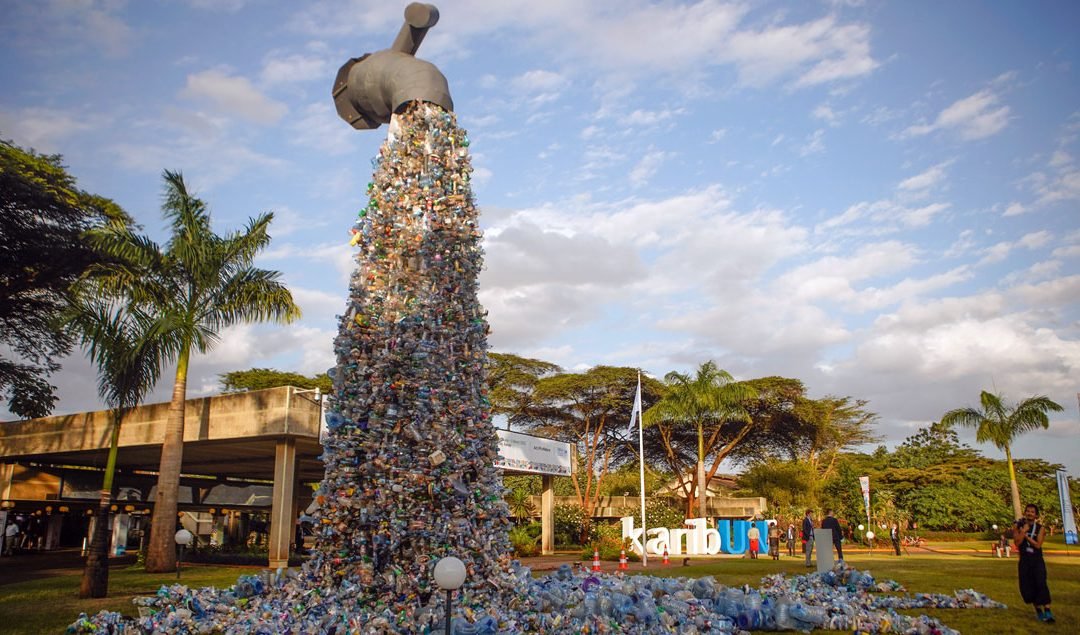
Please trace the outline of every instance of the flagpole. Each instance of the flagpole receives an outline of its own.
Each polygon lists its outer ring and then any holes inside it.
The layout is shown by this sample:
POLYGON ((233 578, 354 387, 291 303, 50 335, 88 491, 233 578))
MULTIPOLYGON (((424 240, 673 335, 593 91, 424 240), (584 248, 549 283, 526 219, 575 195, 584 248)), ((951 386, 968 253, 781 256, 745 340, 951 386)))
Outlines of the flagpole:
POLYGON ((647 531, 645 505, 644 453, 643 452, 643 425, 641 407, 641 379, 639 370, 635 406, 637 414, 639 433, 639 472, 640 476, 639 485, 639 495, 641 510, 642 542, 642 564, 643 568, 647 568, 647 531))

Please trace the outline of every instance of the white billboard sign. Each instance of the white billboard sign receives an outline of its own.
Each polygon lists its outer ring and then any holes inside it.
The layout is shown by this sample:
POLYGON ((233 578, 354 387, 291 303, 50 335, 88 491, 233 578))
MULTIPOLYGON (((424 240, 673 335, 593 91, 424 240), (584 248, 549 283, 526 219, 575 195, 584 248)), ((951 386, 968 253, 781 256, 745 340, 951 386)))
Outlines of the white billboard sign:
POLYGON ((550 440, 505 430, 496 430, 499 438, 499 455, 495 462, 495 466, 507 470, 513 471, 566 476, 571 476, 571 447, 569 443, 550 440))

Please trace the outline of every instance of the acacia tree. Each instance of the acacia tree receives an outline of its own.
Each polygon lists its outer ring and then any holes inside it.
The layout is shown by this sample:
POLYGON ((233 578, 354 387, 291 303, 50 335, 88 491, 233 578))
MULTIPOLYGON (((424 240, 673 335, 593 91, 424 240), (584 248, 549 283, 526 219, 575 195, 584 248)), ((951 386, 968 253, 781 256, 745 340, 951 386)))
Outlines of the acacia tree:
POLYGON ((304 389, 320 389, 324 394, 332 391, 332 382, 326 372, 310 377, 294 372, 280 371, 273 369, 253 368, 248 370, 227 372, 218 376, 224 392, 228 393, 259 390, 284 386, 292 386, 304 389))
POLYGON ((754 463, 776 459, 802 462, 810 467, 816 479, 825 481, 835 473, 837 459, 841 453, 877 440, 872 428, 878 416, 868 410, 866 401, 845 397, 827 396, 820 399, 808 398, 801 380, 781 377, 766 377, 745 382, 757 391, 757 396, 746 403, 747 410, 754 421, 756 431, 753 444, 743 444, 732 453, 732 458, 754 463))
POLYGON ((108 595, 108 550, 110 527, 108 520, 113 494, 119 437, 124 416, 139 404, 156 383, 166 359, 176 352, 169 348, 175 342, 161 335, 161 324, 136 308, 130 311, 107 304, 88 293, 75 300, 64 316, 64 324, 72 329, 98 370, 98 395, 110 409, 110 445, 93 533, 80 586, 80 597, 102 598, 108 595))
POLYGON ((221 237, 212 231, 210 214, 204 202, 190 194, 181 173, 164 171, 163 211, 170 225, 171 235, 164 249, 146 237, 134 234, 129 228, 108 227, 89 233, 94 246, 120 261, 108 267, 95 267, 90 271, 104 292, 123 299, 161 320, 162 335, 174 343, 176 373, 162 449, 146 566, 148 572, 163 572, 175 570, 175 551, 173 537, 177 515, 180 473, 182 465, 186 383, 191 352, 207 353, 218 342, 220 330, 235 324, 271 320, 287 324, 301 315, 287 288, 279 280, 279 272, 253 267, 254 257, 271 242, 268 229, 274 214, 268 212, 250 220, 245 229, 221 237))
POLYGON ((733 377, 710 360, 702 364, 693 376, 673 371, 665 375, 666 393, 662 399, 644 413, 645 424, 656 427, 664 450, 665 461, 676 475, 690 474, 685 447, 685 438, 689 431, 696 432, 696 480, 680 478, 680 484, 687 496, 688 513, 692 513, 692 502, 696 497, 699 517, 706 517, 706 485, 715 474, 724 458, 747 437, 754 424, 744 406, 744 402, 757 394, 746 384, 735 381, 733 377), (707 457, 713 457, 713 463, 706 474, 705 462, 707 457))
POLYGON ((0 140, 0 349, 7 349, 0 353, 0 394, 4 395, 11 413, 27 418, 47 416, 56 402, 55 389, 48 381, 48 376, 60 368, 58 360, 71 351, 73 340, 59 324, 58 319, 70 300, 69 289, 90 264, 102 258, 83 241, 83 231, 109 222, 132 223, 131 219, 113 201, 78 190, 74 178, 67 173, 59 155, 41 155, 0 140))
POLYGON ((1059 412, 1063 410, 1062 406, 1044 396, 1036 396, 1030 397, 1013 406, 1009 406, 1000 395, 982 391, 980 396, 981 410, 971 407, 949 410, 941 419, 941 424, 950 427, 957 425, 975 428, 977 442, 982 443, 989 442, 1005 453, 1010 481, 1012 506, 1016 519, 1022 515, 1020 495, 1011 450, 1011 445, 1017 437, 1024 433, 1041 428, 1045 429, 1049 427, 1048 411, 1059 412))
POLYGON ((542 378, 563 372, 562 368, 555 364, 540 360, 518 356, 514 354, 489 352, 488 357, 487 380, 489 387, 489 397, 494 415, 505 417, 507 421, 507 426, 524 423, 529 420, 529 407, 536 384, 542 378))
MULTIPOLYGON (((613 453, 625 437, 625 429, 630 417, 637 385, 638 369, 623 367, 598 366, 582 373, 558 373, 538 379, 529 391, 527 404, 518 411, 515 423, 543 436, 572 443, 581 458, 576 478, 572 479, 576 496, 587 518, 591 518, 598 504, 603 480, 612 467, 613 453)), ((656 394, 658 382, 642 376, 643 401, 656 394)), ((587 525, 583 530, 583 540, 588 530, 587 525)))

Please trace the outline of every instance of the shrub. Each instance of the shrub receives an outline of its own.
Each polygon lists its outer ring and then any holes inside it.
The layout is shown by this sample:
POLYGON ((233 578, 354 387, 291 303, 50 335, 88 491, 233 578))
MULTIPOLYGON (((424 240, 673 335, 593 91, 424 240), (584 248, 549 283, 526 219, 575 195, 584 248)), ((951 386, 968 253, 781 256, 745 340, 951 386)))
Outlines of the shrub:
POLYGON ((560 504, 554 506, 553 512, 554 522, 554 537, 557 545, 581 545, 583 532, 586 536, 586 543, 591 539, 591 521, 579 504, 560 504))
POLYGON ((541 549, 536 536, 530 535, 531 533, 528 526, 514 526, 509 532, 509 539, 515 553, 519 557, 532 557, 540 554, 541 549))
POLYGON ((668 528, 681 528, 686 518, 683 509, 674 505, 669 499, 663 498, 651 498, 646 501, 646 514, 647 524, 649 528, 655 528, 659 527, 668 528))

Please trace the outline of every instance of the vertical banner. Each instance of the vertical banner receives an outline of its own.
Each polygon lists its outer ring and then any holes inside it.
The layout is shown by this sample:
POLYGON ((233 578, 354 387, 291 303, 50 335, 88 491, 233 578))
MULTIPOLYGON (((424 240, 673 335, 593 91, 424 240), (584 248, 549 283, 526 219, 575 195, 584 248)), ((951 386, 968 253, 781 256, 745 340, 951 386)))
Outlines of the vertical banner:
POLYGON ((859 479, 860 486, 864 502, 866 513, 868 526, 870 526, 870 501, 869 476, 861 476, 859 479))
POLYGON ((1066 544, 1078 544, 1077 528, 1071 500, 1070 487, 1067 475, 1065 471, 1058 471, 1056 472, 1061 509, 1062 525, 1066 544))

